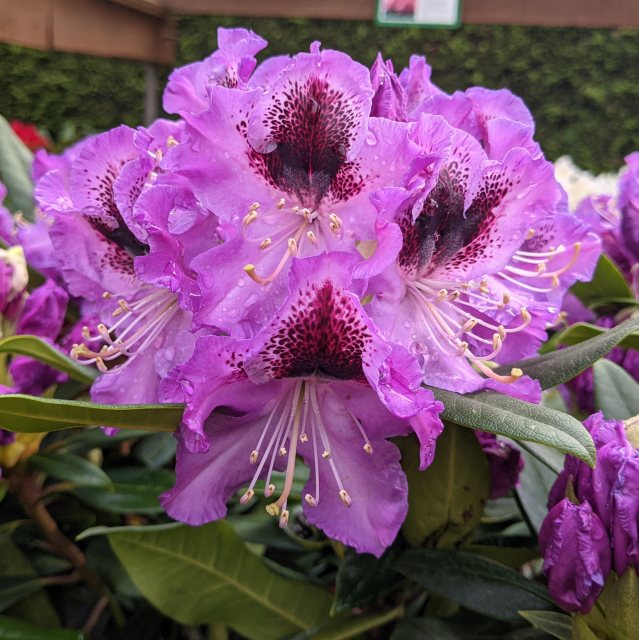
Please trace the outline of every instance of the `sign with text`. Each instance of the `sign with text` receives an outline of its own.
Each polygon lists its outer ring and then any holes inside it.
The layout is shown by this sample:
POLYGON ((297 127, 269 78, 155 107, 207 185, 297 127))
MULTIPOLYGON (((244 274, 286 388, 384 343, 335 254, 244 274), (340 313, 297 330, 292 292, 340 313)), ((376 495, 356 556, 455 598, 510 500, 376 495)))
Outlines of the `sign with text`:
POLYGON ((380 25, 395 26, 418 26, 428 28, 458 28, 461 24, 461 0, 377 0, 376 22, 380 25))

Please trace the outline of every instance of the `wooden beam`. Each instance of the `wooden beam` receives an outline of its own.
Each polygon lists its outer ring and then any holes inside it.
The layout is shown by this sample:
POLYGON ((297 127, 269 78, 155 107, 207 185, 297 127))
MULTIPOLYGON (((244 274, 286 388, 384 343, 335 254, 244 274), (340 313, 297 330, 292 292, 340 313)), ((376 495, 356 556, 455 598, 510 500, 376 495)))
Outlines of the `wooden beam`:
POLYGON ((35 48, 135 60, 158 64, 174 64, 175 42, 175 20, 162 10, 162 14, 154 15, 148 14, 158 2, 153 0, 120 0, 132 6, 125 6, 112 0, 18 0, 0 0, 0 41, 35 48), (141 12, 141 3, 145 3, 149 11, 141 12))
MULTIPOLYGON (((639 0, 462 0, 462 22, 470 24, 502 24, 559 27, 639 28, 639 0)), ((373 20, 376 5, 375 0, 318 0, 314 2, 303 2, 295 0, 164 0, 165 7, 175 14, 198 14, 244 16, 294 17, 373 20)))

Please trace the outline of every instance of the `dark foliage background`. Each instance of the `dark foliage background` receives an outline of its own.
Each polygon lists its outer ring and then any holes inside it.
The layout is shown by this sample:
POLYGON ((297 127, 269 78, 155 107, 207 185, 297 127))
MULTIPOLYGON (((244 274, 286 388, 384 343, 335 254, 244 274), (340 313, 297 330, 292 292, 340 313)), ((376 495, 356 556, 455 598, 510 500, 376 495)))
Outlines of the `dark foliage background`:
MULTIPOLYGON (((476 84, 494 88, 507 87, 522 96, 531 108, 538 122, 538 137, 550 160, 568 152, 580 166, 596 172, 618 168, 624 155, 639 147, 639 34, 635 31, 524 28, 499 26, 465 26, 459 31, 382 28, 363 22, 191 17, 179 20, 178 64, 205 57, 214 47, 216 26, 249 26, 270 41, 269 55, 306 49, 311 41, 319 38, 326 47, 343 49, 365 64, 370 64, 379 49, 394 60, 398 70, 405 65, 411 53, 424 53, 434 67, 434 81, 448 92, 476 84)), ((65 142, 85 134, 125 123, 136 126, 142 119, 144 75, 143 64, 75 55, 34 51, 0 44, 0 112, 7 117, 32 121, 50 132, 55 141, 65 142)))

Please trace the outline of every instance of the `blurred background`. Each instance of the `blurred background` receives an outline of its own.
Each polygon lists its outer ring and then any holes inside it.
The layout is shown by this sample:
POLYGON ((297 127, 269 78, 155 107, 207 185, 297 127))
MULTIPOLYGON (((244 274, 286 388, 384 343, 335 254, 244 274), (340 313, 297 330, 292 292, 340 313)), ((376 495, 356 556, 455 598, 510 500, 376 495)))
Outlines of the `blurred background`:
MULTIPOLYGON (((376 26, 371 20, 338 20, 303 18, 177 16, 171 27, 171 54, 157 56, 181 65, 207 56, 216 46, 216 27, 246 26, 270 41, 264 56, 306 50, 312 40, 320 40, 325 48, 339 48, 369 66, 379 51, 393 60, 397 72, 407 64, 410 54, 424 54, 433 68, 433 81, 448 92, 478 84, 491 88, 506 87, 523 97, 537 120, 537 137, 550 160, 568 153, 580 167, 595 172, 615 170, 622 164, 624 155, 639 148, 639 31, 627 28, 553 28, 536 26, 463 24, 459 30, 376 26)), ((57 150, 81 136, 125 123, 134 126, 144 122, 145 92, 150 90, 161 115, 161 91, 172 65, 130 60, 42 50, 0 43, 0 113, 10 120, 15 119, 33 123, 48 135, 57 150), (148 82, 150 71, 158 86, 148 82)), ((0 0, 0 13, 19 15, 18 2, 0 0)), ((339 15, 339 3, 328 1, 339 15)), ((269 2, 263 2, 262 14, 268 11, 269 2)), ((117 42, 118 31, 107 34, 117 42)), ((584 22, 576 14, 574 24, 584 22)), ((599 2, 604 15, 606 3, 599 2)), ((637 0, 627 0, 628 7, 637 0)))

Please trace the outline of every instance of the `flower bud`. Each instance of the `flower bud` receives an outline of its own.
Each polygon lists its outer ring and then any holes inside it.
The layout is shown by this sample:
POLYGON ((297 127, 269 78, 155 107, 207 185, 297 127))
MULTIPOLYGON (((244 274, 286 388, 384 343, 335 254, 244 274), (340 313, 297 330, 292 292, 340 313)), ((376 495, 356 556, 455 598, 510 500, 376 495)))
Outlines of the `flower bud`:
POLYGON ((498 439, 494 434, 483 432, 476 432, 477 437, 488 460, 490 473, 490 499, 496 499, 507 495, 519 482, 519 476, 524 466, 524 462, 519 451, 514 447, 507 443, 498 439))
POLYGON ((567 611, 585 613, 589 612, 602 591, 611 566, 610 541, 604 525, 586 501, 577 506, 565 497, 550 510, 541 527, 539 538, 540 548, 544 557, 543 570, 548 579, 549 593, 557 603, 567 611))

